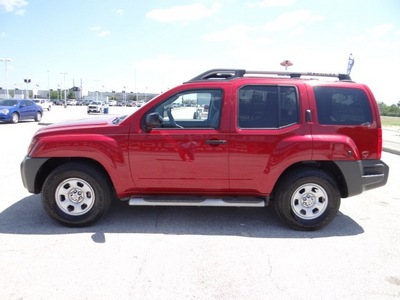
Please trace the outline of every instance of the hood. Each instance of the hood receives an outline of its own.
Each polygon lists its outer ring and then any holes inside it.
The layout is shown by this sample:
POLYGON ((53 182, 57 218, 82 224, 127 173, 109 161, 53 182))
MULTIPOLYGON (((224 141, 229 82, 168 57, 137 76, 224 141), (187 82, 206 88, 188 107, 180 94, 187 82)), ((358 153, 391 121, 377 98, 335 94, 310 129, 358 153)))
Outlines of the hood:
POLYGON ((6 109, 10 110, 12 108, 16 108, 16 106, 10 106, 0 105, 0 111, 2 109, 6 109))
POLYGON ((82 119, 62 122, 56 123, 43 127, 37 131, 43 133, 57 131, 71 131, 87 129, 93 129, 101 127, 116 126, 112 121, 118 117, 116 116, 106 116, 108 117, 90 118, 82 119))

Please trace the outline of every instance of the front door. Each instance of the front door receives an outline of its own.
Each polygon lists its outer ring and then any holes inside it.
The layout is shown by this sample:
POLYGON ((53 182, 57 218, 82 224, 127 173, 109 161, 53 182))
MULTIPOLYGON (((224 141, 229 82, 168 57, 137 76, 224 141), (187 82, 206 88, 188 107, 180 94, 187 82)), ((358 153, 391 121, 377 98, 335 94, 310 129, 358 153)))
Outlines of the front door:
POLYGON ((175 94, 162 103, 152 107, 146 114, 157 113, 163 120, 163 125, 148 131, 144 130, 130 138, 132 142, 129 147, 131 168, 136 187, 145 193, 157 192, 190 193, 195 193, 203 190, 212 191, 216 193, 227 191, 229 187, 228 168, 228 132, 222 129, 226 126, 222 121, 222 116, 227 114, 228 105, 224 101, 224 94, 222 90, 211 89, 203 90, 186 91, 175 94))

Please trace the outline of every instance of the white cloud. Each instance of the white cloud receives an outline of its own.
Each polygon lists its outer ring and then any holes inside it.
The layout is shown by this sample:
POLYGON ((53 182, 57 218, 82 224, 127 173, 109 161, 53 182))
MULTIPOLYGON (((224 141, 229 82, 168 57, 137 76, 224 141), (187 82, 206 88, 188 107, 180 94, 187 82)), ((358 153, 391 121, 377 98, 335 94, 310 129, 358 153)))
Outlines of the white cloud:
POLYGON ((109 30, 102 30, 102 27, 100 26, 93 26, 89 28, 90 31, 97 32, 97 36, 102 37, 103 37, 107 36, 111 34, 111 31, 109 30))
POLYGON ((110 35, 111 33, 112 32, 108 30, 104 30, 104 31, 99 32, 98 36, 100 37, 104 37, 110 35))
POLYGON ((158 56, 143 60, 133 66, 136 74, 137 82, 136 82, 138 90, 146 90, 154 92, 163 92, 180 84, 211 68, 204 63, 204 61, 186 59, 182 58, 177 58, 167 54, 160 54, 158 56))
POLYGON ((114 9, 114 13, 117 15, 121 15, 120 16, 124 14, 124 10, 122 9, 116 9, 115 11, 114 9))
POLYGON ((203 36, 203 40, 212 42, 233 41, 237 41, 243 44, 243 40, 247 40, 248 36, 248 34, 252 31, 253 31, 252 27, 240 24, 238 24, 222 30, 212 32, 207 34, 203 36))
POLYGON ((218 13, 221 7, 220 3, 214 3, 211 8, 207 8, 201 3, 194 3, 196 4, 181 6, 175 6, 170 8, 160 9, 155 9, 147 13, 145 17, 161 22, 189 21, 198 20, 204 18, 209 17, 218 13))
POLYGON ((304 10, 298 10, 300 11, 295 11, 283 14, 279 16, 274 20, 267 23, 264 28, 268 31, 278 31, 295 28, 297 26, 302 26, 305 24, 309 24, 320 21, 324 19, 322 16, 314 14, 310 11, 304 10))
POLYGON ((380 37, 391 31, 394 29, 394 25, 390 24, 381 24, 371 29, 367 30, 368 33, 375 37, 380 37))
POLYGON ((23 0, 0 0, 0 7, 2 7, 5 11, 10 12, 14 11, 14 9, 19 8, 20 8, 29 4, 27 1, 23 0))
POLYGON ((97 31, 101 30, 101 27, 99 26, 93 26, 88 29, 91 31, 97 31))
POLYGON ((25 10, 24 9, 20 9, 16 11, 15 14, 20 16, 24 16, 25 14, 25 10))
POLYGON ((296 1, 297 0, 262 0, 260 1, 247 3, 251 7, 258 7, 263 8, 272 7, 276 7, 289 6, 293 5, 296 1))

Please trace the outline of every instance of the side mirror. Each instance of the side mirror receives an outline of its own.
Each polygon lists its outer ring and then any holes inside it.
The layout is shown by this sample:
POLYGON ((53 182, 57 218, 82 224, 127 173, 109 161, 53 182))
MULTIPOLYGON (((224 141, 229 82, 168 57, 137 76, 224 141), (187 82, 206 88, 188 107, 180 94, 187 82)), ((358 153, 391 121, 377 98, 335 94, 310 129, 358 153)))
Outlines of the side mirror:
POLYGON ((157 113, 151 113, 145 116, 145 123, 144 125, 145 129, 149 131, 154 128, 156 128, 163 124, 163 120, 161 116, 157 113))

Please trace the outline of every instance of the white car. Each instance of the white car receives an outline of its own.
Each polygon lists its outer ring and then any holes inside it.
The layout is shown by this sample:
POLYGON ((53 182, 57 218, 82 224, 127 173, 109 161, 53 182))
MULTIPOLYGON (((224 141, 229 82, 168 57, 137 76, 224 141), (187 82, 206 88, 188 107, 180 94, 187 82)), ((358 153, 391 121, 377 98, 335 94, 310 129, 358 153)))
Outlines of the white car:
POLYGON ((99 101, 94 101, 90 103, 87 108, 87 112, 88 114, 93 113, 102 113, 104 112, 105 104, 99 101))
POLYGON ((76 105, 77 103, 76 99, 68 99, 66 103, 68 105, 76 105))
POLYGON ((49 100, 45 99, 34 99, 33 101, 37 104, 41 106, 44 111, 45 109, 49 111, 51 110, 52 104, 49 100))

